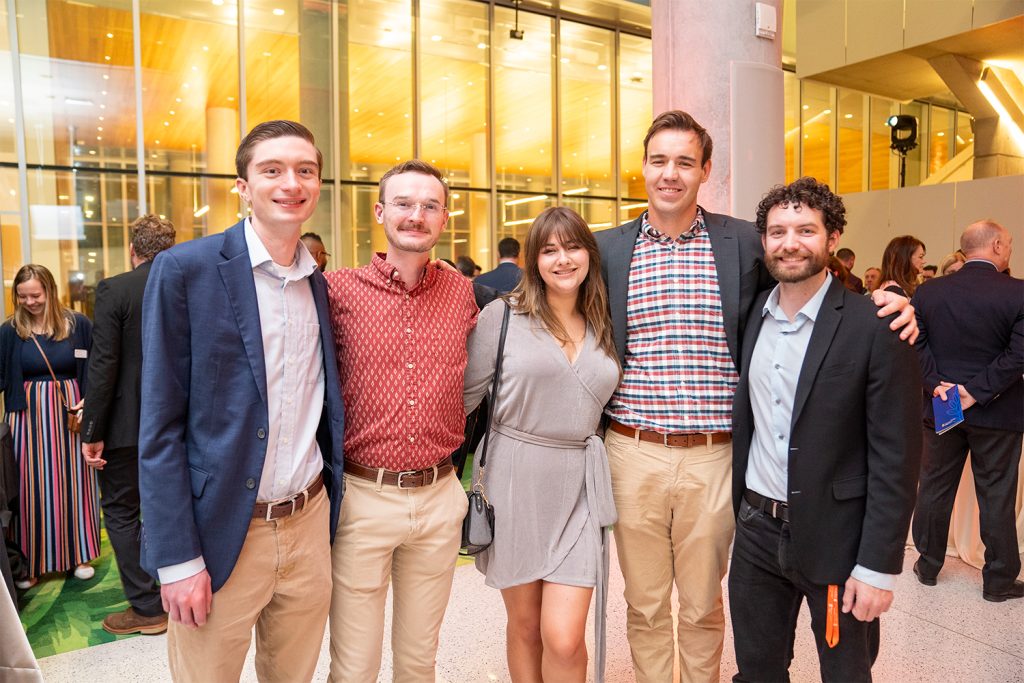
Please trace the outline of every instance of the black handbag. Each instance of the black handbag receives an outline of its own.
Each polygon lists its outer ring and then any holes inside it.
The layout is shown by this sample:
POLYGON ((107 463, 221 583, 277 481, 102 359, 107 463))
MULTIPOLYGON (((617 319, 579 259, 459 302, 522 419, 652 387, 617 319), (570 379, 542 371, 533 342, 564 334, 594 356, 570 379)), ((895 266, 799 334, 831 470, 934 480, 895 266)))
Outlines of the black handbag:
POLYGON ((479 454, 479 464, 474 482, 467 493, 469 506, 462 527, 461 554, 468 556, 476 555, 490 546, 493 541, 494 527, 494 511, 487 499, 484 490, 483 480, 487 449, 489 441, 490 425, 493 421, 495 403, 500 381, 504 347, 510 315, 510 306, 506 300, 500 333, 494 373, 490 394, 491 409, 489 422, 479 454))

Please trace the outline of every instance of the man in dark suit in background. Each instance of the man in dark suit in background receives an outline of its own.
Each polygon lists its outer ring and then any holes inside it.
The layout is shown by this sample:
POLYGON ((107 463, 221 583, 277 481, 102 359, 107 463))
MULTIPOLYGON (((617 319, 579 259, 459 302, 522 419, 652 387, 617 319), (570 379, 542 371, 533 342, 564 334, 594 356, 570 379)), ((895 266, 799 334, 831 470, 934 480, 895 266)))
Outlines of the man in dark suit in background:
POLYGON ((498 249, 500 261, 495 269, 477 276, 474 281, 498 291, 500 293, 507 293, 512 291, 518 284, 522 276, 522 271, 518 264, 518 260, 520 252, 520 243, 514 237, 506 237, 499 242, 498 249))
POLYGON ((836 257, 848 271, 848 275, 846 283, 847 288, 856 293, 861 294, 865 293, 866 289, 862 280, 854 274, 854 270, 856 255, 850 248, 840 248, 836 253, 836 257))
POLYGON ((925 406, 925 450, 913 527, 914 543, 921 555, 913 569, 922 584, 933 586, 944 561, 951 512, 968 451, 979 503, 981 536, 985 546, 983 598, 995 602, 1024 597, 1024 583, 1017 579, 1021 566, 1015 527, 1015 506, 1024 419, 1024 281, 1005 274, 1012 250, 1012 237, 1005 228, 989 219, 970 224, 961 237, 961 249, 968 260, 958 272, 924 282, 913 295, 921 332, 917 345, 926 394, 944 396, 952 388, 959 392, 965 421, 939 436, 935 432, 931 401, 925 406))
POLYGON ((257 677, 262 681, 310 681, 319 655, 332 586, 330 548, 342 501, 343 406, 329 318, 326 280, 299 239, 303 223, 313 215, 320 193, 322 157, 308 128, 289 120, 257 124, 243 139, 236 154, 237 188, 252 214, 220 234, 181 244, 159 255, 154 262, 143 305, 143 389, 140 434, 140 481, 144 520, 144 568, 159 575, 163 603, 169 614, 168 653, 172 677, 178 681, 239 680, 255 626, 257 677))
POLYGON ((811 178, 802 178, 789 185, 774 188, 761 202, 756 216, 768 270, 780 284, 759 296, 748 321, 742 347, 741 379, 736 393, 733 421, 733 507, 738 515, 729 583, 730 607, 739 672, 734 681, 786 681, 800 602, 807 599, 823 681, 869 681, 879 645, 879 615, 890 608, 897 575, 901 572, 921 450, 921 437, 915 422, 920 410, 919 377, 913 350, 890 333, 872 302, 848 290, 826 270, 830 254, 846 224, 842 199, 811 178))
POLYGON ((175 231, 171 222, 152 215, 144 215, 132 224, 129 254, 133 270, 101 281, 97 286, 92 347, 89 364, 89 380, 82 421, 82 452, 87 465, 97 469, 105 526, 113 548, 124 592, 130 606, 125 611, 108 614, 103 621, 103 629, 117 635, 134 633, 159 634, 167 629, 167 615, 162 606, 159 588, 154 580, 140 565, 141 508, 139 495, 138 456, 142 354, 142 302, 152 260, 158 254, 174 245, 175 231))
MULTIPOLYGON (((736 521, 730 498, 732 407, 744 328, 754 299, 773 282, 763 263, 763 248, 751 222, 706 211, 696 203, 699 190, 711 173, 712 139, 705 129, 684 111, 667 111, 655 118, 644 140, 643 172, 649 210, 629 223, 596 234, 609 295, 614 340, 623 368, 623 380, 606 408, 606 444, 619 520, 615 526, 616 550, 625 581, 628 635, 637 683, 661 683, 672 679, 674 652, 671 596, 674 583, 681 599, 677 628, 682 681, 718 681, 725 623, 721 584, 736 521)), ((892 325, 905 340, 917 334, 907 299, 883 292, 875 300, 893 302, 878 312, 879 316, 905 310, 892 325)))

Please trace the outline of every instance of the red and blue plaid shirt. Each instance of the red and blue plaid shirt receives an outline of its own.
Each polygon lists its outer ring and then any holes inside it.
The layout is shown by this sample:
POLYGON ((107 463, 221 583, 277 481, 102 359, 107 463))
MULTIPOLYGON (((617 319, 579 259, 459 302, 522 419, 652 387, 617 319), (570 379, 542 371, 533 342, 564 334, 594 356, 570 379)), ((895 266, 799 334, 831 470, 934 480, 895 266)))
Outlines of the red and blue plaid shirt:
POLYGON ((698 207, 697 215, 689 231, 674 239, 663 234, 650 224, 645 212, 635 246, 630 267, 627 298, 627 335, 623 378, 606 411, 610 417, 627 426, 668 434, 731 431, 732 402, 739 377, 728 348, 714 257, 702 210, 698 207))

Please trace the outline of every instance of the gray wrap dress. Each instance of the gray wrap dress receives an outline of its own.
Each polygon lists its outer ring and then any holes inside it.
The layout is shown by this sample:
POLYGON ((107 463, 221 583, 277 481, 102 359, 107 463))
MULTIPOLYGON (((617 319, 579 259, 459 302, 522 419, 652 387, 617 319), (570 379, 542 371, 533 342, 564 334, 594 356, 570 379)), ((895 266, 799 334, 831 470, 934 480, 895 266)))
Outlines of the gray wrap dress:
MULTIPOLYGON (((616 519, 604 442, 595 435, 605 405, 619 382, 618 364, 602 350, 590 328, 576 359, 571 365, 554 337, 534 318, 513 312, 509 320, 500 385, 494 407, 483 482, 485 494, 495 510, 494 543, 476 558, 477 568, 486 575, 485 584, 502 589, 538 580, 597 589, 595 671, 599 680, 603 679, 604 619, 608 565, 607 529, 616 519)), ((465 374, 464 403, 468 413, 491 387, 505 302, 497 300, 484 308, 469 341, 469 361, 465 374)), ((474 462, 474 482, 479 474, 474 462)))

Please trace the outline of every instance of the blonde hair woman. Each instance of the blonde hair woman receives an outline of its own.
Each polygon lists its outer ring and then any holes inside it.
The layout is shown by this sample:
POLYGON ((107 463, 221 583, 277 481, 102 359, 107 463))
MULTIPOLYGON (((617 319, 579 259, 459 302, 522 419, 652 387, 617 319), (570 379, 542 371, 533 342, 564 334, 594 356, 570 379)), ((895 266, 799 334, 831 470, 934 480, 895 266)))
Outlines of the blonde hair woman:
POLYGON ((78 579, 90 579, 95 572, 88 562, 100 553, 98 498, 95 474, 81 459, 79 434, 68 431, 68 412, 80 410, 93 324, 85 317, 62 306, 52 274, 43 265, 29 264, 19 270, 13 281, 13 314, 0 328, 0 386, 14 442, 14 453, 20 472, 20 508, 16 534, 19 546, 28 559, 25 575, 18 582, 19 588, 29 588, 43 574, 73 570, 78 579))
POLYGON ((603 623, 608 565, 607 528, 616 518, 604 442, 595 435, 603 409, 620 379, 596 241, 582 217, 565 207, 552 207, 539 214, 526 237, 523 276, 508 305, 499 299, 485 308, 470 339, 464 398, 467 412, 478 404, 493 379, 505 305, 511 306, 499 387, 491 402, 493 412, 483 487, 495 511, 494 543, 476 559, 488 585, 501 590, 508 616, 506 653, 512 682, 583 682, 586 675, 585 623, 593 591, 597 590, 595 680, 603 681, 603 623))

